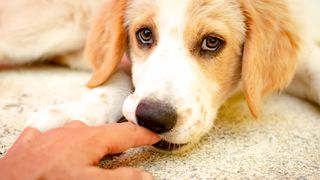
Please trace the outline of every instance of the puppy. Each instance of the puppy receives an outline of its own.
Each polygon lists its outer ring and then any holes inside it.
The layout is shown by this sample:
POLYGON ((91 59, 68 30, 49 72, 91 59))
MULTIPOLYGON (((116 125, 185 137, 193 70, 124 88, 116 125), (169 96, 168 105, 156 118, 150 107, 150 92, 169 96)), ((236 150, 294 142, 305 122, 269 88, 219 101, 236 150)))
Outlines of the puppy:
MULTIPOLYGON (((94 89, 90 91, 78 102, 68 103, 40 111, 30 118, 29 125, 45 130, 62 125, 73 119, 79 119, 91 125, 97 125, 109 122, 116 122, 123 114, 125 118, 157 133, 162 137, 162 141, 153 146, 161 150, 176 151, 185 149, 197 141, 211 129, 219 107, 232 95, 239 90, 244 90, 251 114, 258 119, 262 98, 275 91, 281 91, 285 89, 290 93, 320 104, 320 51, 316 44, 320 29, 319 14, 315 7, 319 7, 319 3, 315 1, 302 2, 298 0, 259 1, 251 0, 178 0, 174 1, 164 0, 106 0, 93 21, 86 43, 85 56, 90 60, 94 73, 87 86, 94 89), (128 77, 119 67, 123 54, 127 54, 132 61, 132 76, 128 77)), ((51 46, 43 50, 36 58, 24 56, 23 52, 35 55, 26 50, 17 51, 14 58, 7 55, 11 53, 8 43, 14 37, 7 37, 6 41, 0 41, 0 56, 15 64, 19 58, 27 61, 41 57, 53 57, 59 55, 61 62, 67 65, 87 68, 84 58, 78 58, 82 63, 72 61, 76 58, 68 58, 68 52, 81 52, 81 44, 84 40, 73 42, 76 48, 69 45, 62 52, 61 47, 51 46)), ((70 37, 62 37, 57 32, 46 36, 35 35, 36 42, 54 41, 61 37, 61 42, 70 42, 70 37)), ((52 23, 63 30, 67 30, 69 20, 63 23, 52 23)), ((84 35, 88 23, 84 22, 83 31, 84 35)), ((74 8, 76 3, 64 1, 74 8)), ((93 3, 84 1, 89 5, 96 7, 93 3)), ((59 2, 53 2, 58 6, 59 2)))

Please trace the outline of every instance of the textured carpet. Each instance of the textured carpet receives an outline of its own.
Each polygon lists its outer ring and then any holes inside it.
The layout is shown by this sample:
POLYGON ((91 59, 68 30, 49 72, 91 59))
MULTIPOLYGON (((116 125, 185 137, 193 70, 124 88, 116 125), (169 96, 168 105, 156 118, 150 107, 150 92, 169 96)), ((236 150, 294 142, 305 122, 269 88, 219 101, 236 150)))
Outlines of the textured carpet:
MULTIPOLYGON (((102 161, 100 165, 107 168, 113 168, 121 166, 129 166, 142 168, 153 173, 157 179, 220 179, 224 178, 233 179, 270 179, 320 179, 320 108, 308 102, 286 95, 273 95, 265 99, 260 120, 254 120, 250 115, 243 95, 239 94, 231 98, 221 109, 215 124, 210 133, 193 149, 181 155, 172 155, 153 152, 149 147, 130 150, 119 156, 107 157, 102 161)), ((55 104, 79 98, 86 90, 83 86, 90 75, 90 73, 74 71, 58 67, 38 66, 0 71, 0 155, 2 157, 24 127, 25 120, 28 115, 38 109, 51 104, 55 104)))

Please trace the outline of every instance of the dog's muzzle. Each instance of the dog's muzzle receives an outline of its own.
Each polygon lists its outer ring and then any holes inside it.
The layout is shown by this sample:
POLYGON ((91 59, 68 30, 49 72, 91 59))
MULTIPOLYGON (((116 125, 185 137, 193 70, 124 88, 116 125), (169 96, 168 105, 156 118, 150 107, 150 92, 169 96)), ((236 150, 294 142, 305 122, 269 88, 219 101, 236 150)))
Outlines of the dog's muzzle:
MULTIPOLYGON (((146 99, 141 101, 140 102, 137 107, 136 112, 137 123, 141 126, 146 128, 158 134, 162 134, 168 132, 173 129, 177 121, 177 113, 174 107, 173 108, 170 104, 155 100, 146 99)), ((167 151, 174 151, 179 149, 184 146, 186 145, 184 144, 177 144, 173 143, 163 140, 162 140, 152 146, 160 150, 167 151)))

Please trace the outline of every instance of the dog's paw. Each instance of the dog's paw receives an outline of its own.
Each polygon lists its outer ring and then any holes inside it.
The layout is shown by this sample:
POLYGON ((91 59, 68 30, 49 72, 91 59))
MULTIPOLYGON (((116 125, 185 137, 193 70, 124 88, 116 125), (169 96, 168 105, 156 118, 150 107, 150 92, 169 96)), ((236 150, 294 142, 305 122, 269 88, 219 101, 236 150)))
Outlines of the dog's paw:
POLYGON ((132 87, 130 79, 125 73, 116 73, 113 78, 109 80, 108 84, 102 86, 88 91, 82 96, 81 100, 71 103, 67 103, 54 106, 44 109, 38 111, 33 114, 28 118, 27 125, 28 126, 34 127, 42 131, 46 131, 55 128, 61 127, 73 120, 78 120, 90 126, 96 126, 108 123, 112 123, 116 122, 122 118, 122 107, 125 99, 128 97, 132 90, 132 87))
POLYGON ((46 108, 44 109, 39 110, 32 114, 31 115, 27 120, 26 126, 32 127, 37 129, 43 132, 52 129, 64 126, 64 125, 73 120, 79 120, 81 119, 76 119, 76 117, 73 112, 80 108, 78 103, 69 103, 67 104, 63 104, 46 108))
POLYGON ((112 109, 108 110, 107 103, 103 104, 99 103, 89 103, 86 101, 82 101, 78 103, 68 103, 50 107, 48 108, 42 109, 36 112, 29 117, 26 126, 33 127, 43 132, 56 128, 61 127, 70 122, 76 120, 80 121, 90 126, 96 126, 108 123, 116 122, 121 118, 121 114, 120 110, 112 109))
POLYGON ((122 111, 121 111, 123 102, 127 94, 123 93, 109 93, 115 90, 106 91, 103 89, 97 89, 89 92, 83 96, 79 102, 67 103, 54 106, 39 110, 30 116, 27 121, 27 126, 33 127, 43 132, 55 128, 61 127, 70 122, 76 120, 80 121, 90 126, 96 126, 104 124, 116 122, 121 119, 122 115, 122 111))

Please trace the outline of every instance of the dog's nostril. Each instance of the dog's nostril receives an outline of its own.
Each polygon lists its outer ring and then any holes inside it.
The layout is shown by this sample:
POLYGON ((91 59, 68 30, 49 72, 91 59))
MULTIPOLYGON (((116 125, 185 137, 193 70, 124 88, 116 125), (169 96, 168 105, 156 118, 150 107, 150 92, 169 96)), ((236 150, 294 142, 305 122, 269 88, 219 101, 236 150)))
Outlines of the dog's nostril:
POLYGON ((138 105, 136 111, 136 115, 138 124, 156 133, 160 134, 166 132, 167 132, 173 128, 176 123, 177 119, 177 114, 174 108, 168 104, 165 104, 157 101, 151 100, 142 100, 138 105))

